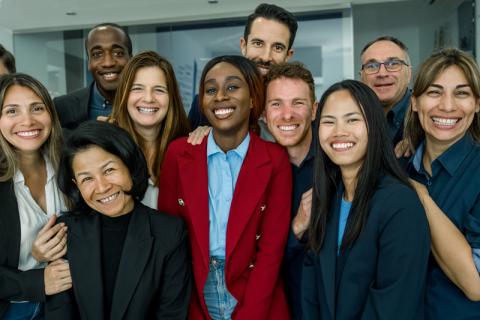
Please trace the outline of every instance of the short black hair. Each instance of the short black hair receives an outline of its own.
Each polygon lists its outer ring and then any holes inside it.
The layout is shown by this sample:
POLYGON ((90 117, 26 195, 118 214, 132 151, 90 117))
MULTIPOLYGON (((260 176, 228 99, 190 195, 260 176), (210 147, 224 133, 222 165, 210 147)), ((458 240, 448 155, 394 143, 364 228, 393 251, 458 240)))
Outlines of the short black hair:
POLYGON ((361 55, 372 45, 377 42, 382 41, 389 41, 395 44, 403 50, 408 56, 408 47, 401 41, 397 38, 392 36, 381 36, 367 43, 364 47, 361 52, 361 55))
POLYGON ((0 61, 2 61, 9 73, 16 73, 16 66, 15 59, 14 55, 3 47, 4 46, 0 44, 0 61))
POLYGON ((298 24, 296 19, 293 14, 281 7, 277 6, 273 4, 262 3, 256 7, 255 11, 247 17, 247 20, 244 31, 244 39, 247 40, 249 35, 251 31, 251 26, 254 20, 260 17, 279 22, 287 26, 289 30, 290 34, 288 49, 290 49, 293 45, 296 34, 298 28, 298 24))
POLYGON ((87 56, 89 56, 88 53, 88 42, 89 34, 94 30, 101 27, 110 27, 115 28, 120 30, 124 33, 126 40, 126 44, 125 42, 130 57, 132 57, 132 52, 133 52, 131 39, 126 29, 117 24, 108 22, 104 23, 103 23, 96 25, 90 29, 85 40, 85 49, 87 52, 87 56))
POLYGON ((130 173, 132 181, 132 188, 128 192, 136 202, 141 201, 144 195, 148 185, 148 171, 146 161, 142 151, 125 130, 107 122, 91 120, 79 125, 70 135, 66 141, 63 149, 61 153, 60 163, 57 178, 59 189, 66 195, 68 204, 71 211, 80 213, 91 211, 82 197, 78 188, 74 182, 74 174, 72 168, 73 160, 76 154, 93 146, 97 146, 121 159, 128 169, 130 173))

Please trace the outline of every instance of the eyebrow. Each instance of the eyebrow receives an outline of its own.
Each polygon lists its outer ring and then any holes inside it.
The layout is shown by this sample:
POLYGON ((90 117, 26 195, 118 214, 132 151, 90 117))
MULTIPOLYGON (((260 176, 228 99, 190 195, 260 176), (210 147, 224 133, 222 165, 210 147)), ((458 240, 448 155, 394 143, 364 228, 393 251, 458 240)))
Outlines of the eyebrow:
MULTIPOLYGON (((132 83, 132 87, 135 86, 145 87, 146 86, 140 83, 132 83)), ((152 87, 156 88, 160 87, 161 88, 167 89, 167 86, 163 85, 155 85, 152 87)))
MULTIPOLYGON (((393 56, 392 57, 388 57, 384 60, 382 61, 386 62, 384 61, 395 60, 403 60, 401 61, 405 60, 399 57, 393 56)), ((379 60, 374 58, 368 60, 364 63, 376 62, 379 62, 379 60)))
MULTIPOLYGON (((456 86, 455 89, 463 88, 467 87, 470 88, 470 85, 468 84, 460 84, 456 86)), ((432 87, 438 88, 440 89, 444 89, 444 87, 443 86, 438 84, 433 83, 429 86, 432 87)))
MULTIPOLYGON (((108 161, 104 164, 99 167, 102 169, 103 169, 109 165, 113 163, 115 163, 115 161, 114 160, 110 160, 108 161)), ((90 173, 87 171, 82 171, 84 172, 80 172, 75 175, 78 177, 83 175, 87 175, 90 173)))
MULTIPOLYGON (((358 115, 364 116, 359 112, 350 112, 341 116, 343 117, 341 118, 347 118, 351 116, 358 115)), ((336 117, 332 115, 324 115, 320 117, 323 118, 329 118, 336 119, 336 117)))
MULTIPOLYGON (((245 81, 243 80, 238 76, 233 75, 229 76, 228 76, 224 79, 228 81, 233 80, 237 80, 243 82, 245 81)), ((203 82, 205 83, 215 83, 217 82, 215 78, 210 78, 212 79, 208 79, 203 82)))
MULTIPOLYGON (((22 106, 19 104, 13 103, 11 104, 7 104, 2 106, 1 109, 3 109, 8 107, 17 108, 22 106)), ((38 105, 42 105, 46 106, 46 104, 44 102, 40 101, 35 101, 27 105, 30 107, 38 105)))

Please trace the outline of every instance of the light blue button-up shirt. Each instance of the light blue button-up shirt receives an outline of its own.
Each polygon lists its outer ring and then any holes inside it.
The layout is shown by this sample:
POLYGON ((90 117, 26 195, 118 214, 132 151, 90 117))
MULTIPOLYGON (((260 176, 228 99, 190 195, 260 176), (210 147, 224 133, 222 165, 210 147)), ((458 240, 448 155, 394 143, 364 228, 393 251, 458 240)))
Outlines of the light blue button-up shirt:
POLYGON ((213 129, 208 135, 207 150, 208 178, 209 208, 209 246, 210 256, 215 256, 221 258, 225 258, 227 224, 228 220, 235 187, 241 167, 249 146, 250 138, 249 133, 237 148, 224 153, 216 143, 213 136, 213 129))

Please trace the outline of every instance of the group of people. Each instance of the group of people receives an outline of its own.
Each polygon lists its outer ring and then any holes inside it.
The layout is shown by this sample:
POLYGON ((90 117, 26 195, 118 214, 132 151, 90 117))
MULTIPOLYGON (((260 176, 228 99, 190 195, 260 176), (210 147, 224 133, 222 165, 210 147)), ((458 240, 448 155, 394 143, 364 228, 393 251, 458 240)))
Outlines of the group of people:
POLYGON ((361 81, 345 80, 331 85, 317 102, 312 74, 300 62, 290 62, 298 22, 291 13, 275 5, 260 4, 248 18, 240 46, 241 54, 211 58, 201 74, 199 92, 186 118, 172 64, 154 51, 133 54, 130 36, 118 25, 107 23, 93 27, 84 42, 93 83, 87 87, 52 100, 44 86, 28 74, 15 73, 14 57, 0 52, 0 96, 0 196, 3 207, 0 220, 0 319, 480 319, 480 169, 480 70, 471 55, 449 47, 433 54, 419 66, 411 89, 412 68, 406 45, 394 37, 384 36, 369 42, 361 52, 361 81))

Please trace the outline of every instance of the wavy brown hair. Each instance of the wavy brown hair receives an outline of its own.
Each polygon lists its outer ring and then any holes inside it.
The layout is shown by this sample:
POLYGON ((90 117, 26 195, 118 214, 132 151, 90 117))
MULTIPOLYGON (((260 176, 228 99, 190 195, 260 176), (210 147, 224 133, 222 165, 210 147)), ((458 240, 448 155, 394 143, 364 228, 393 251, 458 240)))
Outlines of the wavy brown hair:
POLYGON ((169 97, 169 104, 167 113, 164 119, 160 125, 160 129, 157 138, 157 149, 154 155, 154 162, 151 171, 158 176, 160 172, 161 164, 168 145, 173 140, 179 137, 187 135, 190 130, 189 124, 181 99, 179 89, 173 68, 168 60, 153 51, 145 51, 134 56, 126 65, 122 71, 113 106, 111 118, 115 124, 129 132, 132 137, 146 156, 146 143, 144 139, 137 131, 127 109, 128 100, 132 85, 136 74, 139 69, 147 67, 157 67, 161 69, 165 75, 169 97))
MULTIPOLYGON (((61 147, 63 142, 61 125, 55 108, 53 102, 47 89, 37 80, 31 76, 21 73, 15 73, 6 75, 0 77, 0 109, 3 109, 4 100, 9 89, 13 86, 19 86, 27 88, 34 92, 42 101, 51 119, 51 131, 49 136, 42 146, 39 151, 47 156, 56 171, 57 171, 59 163, 61 147)), ((17 159, 17 153, 14 147, 0 133, 0 145, 1 149, 0 156, 0 181, 5 181, 12 178, 18 168, 17 159)))

